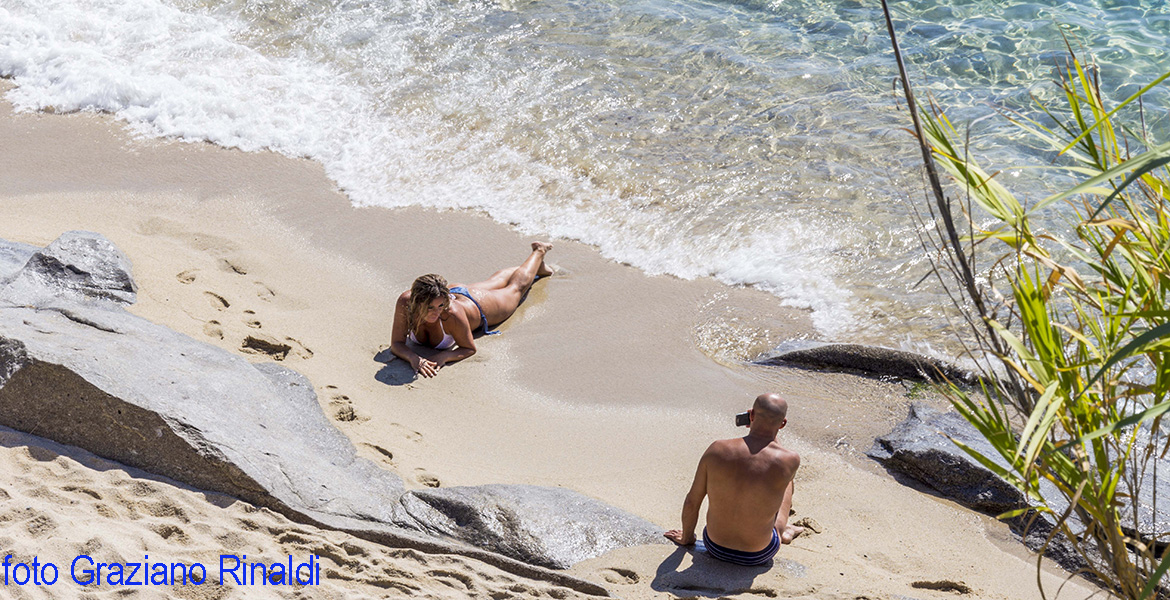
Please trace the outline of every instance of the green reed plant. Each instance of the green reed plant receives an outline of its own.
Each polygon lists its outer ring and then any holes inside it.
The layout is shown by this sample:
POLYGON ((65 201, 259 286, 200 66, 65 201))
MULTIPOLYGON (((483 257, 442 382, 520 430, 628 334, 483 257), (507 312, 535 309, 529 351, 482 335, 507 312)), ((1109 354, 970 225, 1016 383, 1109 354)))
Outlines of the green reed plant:
POLYGON ((1169 531, 1139 531, 1139 488, 1159 502, 1151 482, 1170 444, 1159 432, 1163 417, 1170 408, 1170 363, 1166 360, 1170 344, 1170 225, 1166 216, 1170 194, 1170 144, 1149 139, 1142 122, 1125 126, 1118 112, 1127 107, 1141 111, 1140 96, 1169 77, 1169 72, 1113 108, 1108 106, 1092 59, 1082 62, 1070 48, 1066 67, 1059 69, 1060 101, 1039 105, 1043 121, 1005 111, 1000 114, 1058 156, 1059 165, 1045 165, 1077 180, 1068 189, 1035 201, 1021 200, 992 172, 985 171, 969 153, 969 139, 933 101, 920 109, 914 98, 889 14, 882 0, 932 198, 923 242, 934 256, 934 272, 965 320, 965 333, 957 336, 982 375, 983 388, 974 392, 952 384, 944 390, 957 410, 988 439, 1001 461, 956 442, 975 459, 1025 493, 1035 505, 999 516, 1013 519, 1031 512, 1046 513, 1056 525, 1050 537, 1062 536, 1084 560, 1085 571, 1118 598, 1137 599, 1169 595, 1160 581, 1170 566, 1169 531), (1058 202, 1069 205, 1067 230, 1044 229, 1037 213, 1058 202), (943 187, 939 166, 956 184, 943 187))

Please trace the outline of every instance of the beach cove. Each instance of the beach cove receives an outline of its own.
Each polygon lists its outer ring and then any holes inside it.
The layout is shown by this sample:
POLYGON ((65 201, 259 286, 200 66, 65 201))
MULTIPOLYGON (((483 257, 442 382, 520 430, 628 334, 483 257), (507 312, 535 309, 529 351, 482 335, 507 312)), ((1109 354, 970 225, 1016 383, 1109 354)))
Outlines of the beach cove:
MULTIPOLYGON (((530 238, 472 212, 352 207, 316 163, 264 152, 248 153, 200 144, 134 138, 108 115, 14 113, 6 102, 0 120, 3 238, 42 246, 72 228, 101 232, 131 258, 140 293, 132 312, 194 338, 263 361, 241 349, 243 338, 261 332, 291 345, 283 364, 310 378, 324 410, 365 456, 402 475, 409 487, 520 483, 565 487, 619 507, 667 529, 674 526, 697 459, 710 440, 738 435, 731 418, 762 391, 778 391, 793 407, 780 441, 803 455, 794 504, 796 518, 811 517, 822 530, 783 549, 780 556, 804 567, 799 571, 777 568, 724 592, 701 585, 711 575, 694 571, 688 554, 668 545, 631 547, 577 564, 570 573, 603 584, 617 597, 648 598, 690 594, 817 598, 954 597, 954 592, 912 587, 916 582, 961 582, 979 598, 1036 598, 1034 562, 1001 523, 898 483, 862 453, 904 417, 910 401, 902 384, 843 374, 750 366, 746 361, 782 339, 816 336, 807 314, 764 292, 728 287, 713 280, 654 277, 604 258, 589 246, 557 239, 550 259, 562 273, 538 284, 499 336, 481 339, 477 356, 445 369, 433 380, 403 381, 392 364, 374 360, 388 345, 392 299, 422 272, 440 272, 453 281, 473 281, 523 258, 530 238), (743 356, 703 353, 704 341, 713 336, 742 341, 743 356)), ((462 557, 401 555, 369 543, 301 525, 236 501, 156 481, 137 483, 139 474, 84 455, 72 456, 10 438, 5 442, 7 508, 35 511, 2 532, 26 555, 42 546, 83 546, 94 539, 130 557, 144 549, 170 560, 196 561, 218 549, 244 516, 258 512, 267 527, 236 535, 257 554, 308 555, 298 539, 360 546, 367 560, 386 552, 425 597, 488 596, 504 575, 462 557), (183 509, 185 516, 146 514, 129 502, 123 513, 92 513, 68 497, 79 478, 103 496, 131 486, 146 486, 146 496, 183 509), (57 525, 48 529, 21 525, 40 516, 57 525), (459 574, 456 587, 440 571, 459 574)), ((386 597, 386 588, 369 579, 328 576, 353 570, 326 557, 325 588, 338 597, 386 597)), ((548 586, 520 584, 508 593, 522 597, 555 594, 548 586)), ((1074 579, 1060 597, 1088 597, 1093 586, 1074 579)), ((250 588, 225 597, 279 596, 280 592, 250 588)), ((1065 573, 1048 570, 1045 587, 1055 590, 1065 573)), ((32 597, 53 596, 46 587, 32 597)))

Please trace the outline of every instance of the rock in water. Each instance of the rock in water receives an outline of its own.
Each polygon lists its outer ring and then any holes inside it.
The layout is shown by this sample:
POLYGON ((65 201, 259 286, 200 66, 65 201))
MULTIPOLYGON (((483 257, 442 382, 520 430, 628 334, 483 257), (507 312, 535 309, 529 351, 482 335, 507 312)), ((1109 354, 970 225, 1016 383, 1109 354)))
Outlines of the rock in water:
POLYGON ((853 344, 815 344, 807 347, 785 351, 756 361, 760 364, 775 365, 793 364, 812 367, 824 367, 853 370, 875 375, 882 375, 921 380, 958 382, 972 385, 977 379, 970 373, 953 365, 919 354, 873 346, 853 344))
POLYGON ((582 560, 595 557, 615 548, 641 544, 664 543, 660 528, 649 522, 576 492, 559 488, 522 485, 485 485, 412 491, 403 495, 400 501, 409 520, 402 524, 432 534, 446 536, 508 555, 529 563, 554 568, 566 568, 582 560))

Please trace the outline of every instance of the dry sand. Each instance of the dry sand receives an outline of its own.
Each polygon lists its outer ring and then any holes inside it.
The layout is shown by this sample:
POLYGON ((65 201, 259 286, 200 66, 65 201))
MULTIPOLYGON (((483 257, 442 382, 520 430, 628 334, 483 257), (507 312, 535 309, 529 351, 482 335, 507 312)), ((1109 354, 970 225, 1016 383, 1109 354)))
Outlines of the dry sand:
MULTIPOLYGON (((623 508, 667 528, 674 527, 697 460, 710 440, 738 435, 731 418, 762 391, 779 391, 791 401, 790 423, 780 440, 803 455, 794 506, 797 518, 815 519, 822 532, 797 539, 770 572, 719 569, 670 544, 624 549, 577 565, 570 572, 604 584, 621 597, 712 596, 834 598, 953 598, 961 592, 921 588, 921 582, 955 582, 979 598, 1038 598, 1035 562, 998 522, 898 483, 861 453, 906 415, 906 387, 851 375, 756 367, 745 361, 784 338, 812 334, 807 317, 766 294, 700 281, 650 276, 604 259, 591 247, 559 239, 549 257, 563 272, 536 284, 520 311, 502 327, 503 335, 480 339, 478 355, 442 370, 435 379, 412 381, 402 361, 378 362, 389 342, 392 301, 419 273, 440 272, 453 282, 473 282, 524 259, 531 238, 476 214, 420 210, 354 209, 313 162, 263 153, 249 154, 198 144, 132 138, 109 116, 17 114, 5 102, 0 109, 0 238, 43 245, 70 228, 98 231, 114 241, 132 259, 140 291, 134 313, 261 362, 240 348, 248 335, 268 335, 293 347, 284 363, 311 378, 323 408, 366 456, 401 474, 409 486, 521 483, 567 487, 623 508)), ((58 552, 71 557, 88 544, 125 557, 146 551, 189 562, 235 544, 278 556, 326 546, 327 584, 303 596, 565 596, 567 590, 521 580, 470 559, 391 550, 289 521, 230 499, 184 488, 99 460, 7 436, 0 445, 7 466, 0 478, 0 539, 19 555, 58 552)), ((1059 597, 1086 598, 1096 589, 1073 579, 1059 597)), ((1067 575, 1047 568, 1042 576, 1050 597, 1067 575)), ((250 597, 273 592, 241 587, 223 597, 250 597)), ((69 586, 33 593, 71 597, 69 586)))

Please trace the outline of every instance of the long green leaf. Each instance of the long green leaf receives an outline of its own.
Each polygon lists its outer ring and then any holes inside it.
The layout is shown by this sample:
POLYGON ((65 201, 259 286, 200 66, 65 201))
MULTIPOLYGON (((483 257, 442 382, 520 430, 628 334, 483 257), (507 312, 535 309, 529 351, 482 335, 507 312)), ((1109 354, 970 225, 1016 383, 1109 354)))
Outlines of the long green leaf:
POLYGON ((1170 567, 1170 551, 1164 551, 1163 556, 1158 566, 1147 581, 1140 594, 1139 598, 1144 599, 1149 597, 1153 592, 1155 588, 1170 567))
POLYGON ((1112 366, 1118 362, 1133 355, 1141 347, 1170 333, 1170 323, 1164 323, 1145 332, 1137 337, 1110 357, 1096 374, 1087 382, 1078 395, 1077 400, 1112 366))
POLYGON ((1047 197, 1030 210, 1029 215, 1055 202, 1068 197, 1092 191, 1097 194, 1098 186, 1130 170, 1137 169, 1151 161, 1170 155, 1170 142, 1160 145, 1126 161, 1125 161, 1074 187, 1047 197))
POLYGON ((1004 478, 1004 480, 1010 483, 1021 490, 1026 490, 1023 478, 1002 467, 975 449, 962 442, 950 437, 950 441, 968 454, 992 473, 1004 478))
POLYGON ((1089 220, 1095 219, 1100 212, 1129 185, 1140 178, 1147 173, 1159 167, 1170 163, 1170 157, 1163 157, 1151 161, 1144 164, 1128 176, 1121 185, 1112 192, 1098 207, 1089 218, 1089 220))
POLYGON ((1160 416, 1170 410, 1170 401, 1164 401, 1153 406, 1147 410, 1101 428, 1053 448, 1052 453, 1060 453, 1065 447, 1080 445, 1131 426, 1160 416))
POLYGON ((1037 441, 1029 443, 1036 427, 1047 414, 1049 404, 1059 386, 1059 382, 1054 381, 1048 385, 1044 392, 1037 401, 1027 423, 1020 436, 1020 444, 1015 454, 1015 459, 1018 460, 1020 456, 1027 454, 1032 460, 1032 446, 1042 441, 1047 432, 1036 435, 1037 441))
POLYGON ((1170 77, 1170 72, 1167 72, 1132 95, 1102 117, 1098 121, 1092 128, 1087 129, 1077 137, 1070 142, 1060 153, 1062 154, 1073 147, 1085 137, 1091 134, 1092 130, 1101 127, 1103 123, 1108 123, 1113 116, 1124 107, 1128 105, 1165 80, 1170 77))

